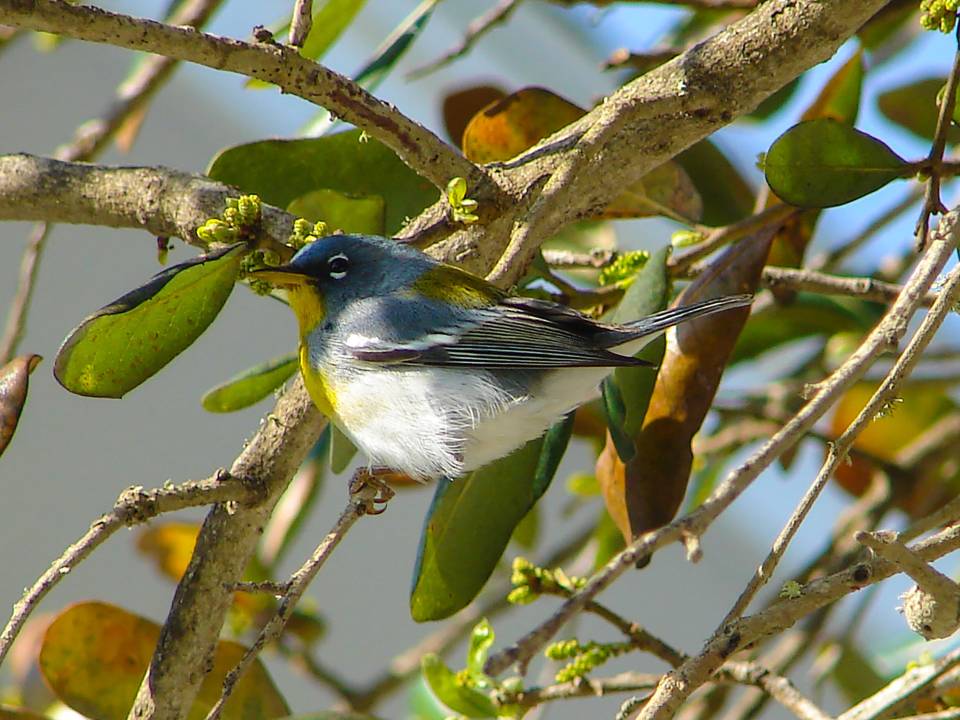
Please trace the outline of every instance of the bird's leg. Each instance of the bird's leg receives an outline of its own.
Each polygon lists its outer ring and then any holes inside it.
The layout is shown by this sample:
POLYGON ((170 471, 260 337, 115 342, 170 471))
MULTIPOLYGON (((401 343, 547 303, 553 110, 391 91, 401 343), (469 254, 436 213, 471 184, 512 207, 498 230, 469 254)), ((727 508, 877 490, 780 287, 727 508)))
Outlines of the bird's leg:
POLYGON ((395 492, 386 482, 397 473, 386 468, 371 468, 361 467, 356 470, 349 484, 349 492, 352 497, 358 496, 363 503, 366 514, 375 515, 380 514, 385 511, 387 502, 394 496, 395 492))

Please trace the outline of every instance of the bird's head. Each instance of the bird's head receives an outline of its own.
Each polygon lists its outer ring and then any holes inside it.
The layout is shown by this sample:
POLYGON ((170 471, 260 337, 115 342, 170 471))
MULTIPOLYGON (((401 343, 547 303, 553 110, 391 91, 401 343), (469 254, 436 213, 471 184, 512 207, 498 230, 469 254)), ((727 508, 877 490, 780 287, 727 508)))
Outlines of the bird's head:
POLYGON ((439 264, 418 250, 394 240, 378 236, 341 234, 325 236, 303 247, 287 264, 254 272, 252 277, 266 281, 287 292, 290 305, 298 319, 302 335, 307 334, 327 316, 336 314, 351 302, 369 297, 388 294, 412 286, 422 275, 439 264))

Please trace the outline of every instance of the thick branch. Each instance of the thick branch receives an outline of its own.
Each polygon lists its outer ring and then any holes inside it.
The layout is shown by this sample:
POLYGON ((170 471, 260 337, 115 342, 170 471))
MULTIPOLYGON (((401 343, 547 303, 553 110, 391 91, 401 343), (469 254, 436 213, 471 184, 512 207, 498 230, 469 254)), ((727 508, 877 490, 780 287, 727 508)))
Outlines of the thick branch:
POLYGON ((532 209, 516 219, 507 255, 518 262, 497 266, 496 277, 508 283, 518 279, 537 246, 567 221, 595 213, 632 182, 688 147, 757 106, 764 99, 812 66, 828 59, 865 21, 886 4, 886 0, 848 0, 825 3, 814 0, 769 0, 735 24, 618 90, 584 117, 520 157, 501 165, 512 176, 506 186, 531 187, 537 178, 549 177, 543 192, 550 202, 535 202, 532 209))
MULTIPOLYGON (((0 156, 0 220, 38 221, 77 224, 95 224, 108 227, 139 228, 158 236, 176 236, 202 247, 195 230, 209 218, 219 216, 226 206, 226 199, 239 195, 236 189, 201 176, 164 168, 100 166, 69 162, 23 154, 0 156)), ((262 227, 265 236, 281 242, 291 234, 294 216, 264 204, 262 227)))
POLYGON ((98 8, 48 0, 12 0, 0 4, 0 23, 58 34, 67 37, 149 52, 259 79, 277 85, 285 93, 295 95, 321 106, 343 119, 363 129, 389 146, 409 165, 441 189, 454 176, 464 176, 472 188, 483 195, 492 194, 493 189, 485 173, 467 160, 427 129, 411 120, 349 79, 300 55, 295 48, 269 43, 253 43, 224 38, 196 30, 109 12, 98 8))
POLYGON ((131 712, 130 718, 182 718, 187 716, 212 659, 212 655, 233 596, 233 586, 241 577, 278 499, 295 471, 318 438, 323 425, 320 415, 306 394, 299 377, 277 403, 276 408, 231 467, 230 475, 263 490, 265 500, 253 506, 216 505, 208 515, 201 529, 190 564, 179 583, 154 656, 131 712))

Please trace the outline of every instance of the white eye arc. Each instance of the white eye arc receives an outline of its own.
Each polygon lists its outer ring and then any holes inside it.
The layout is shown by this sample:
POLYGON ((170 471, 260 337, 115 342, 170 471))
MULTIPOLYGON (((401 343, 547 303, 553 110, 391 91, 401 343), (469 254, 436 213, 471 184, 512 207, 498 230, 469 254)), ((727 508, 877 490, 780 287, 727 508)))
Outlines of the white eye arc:
POLYGON ((331 278, 338 280, 344 278, 347 274, 347 269, 349 265, 349 259, 345 254, 340 253, 328 258, 328 264, 329 274, 331 278))

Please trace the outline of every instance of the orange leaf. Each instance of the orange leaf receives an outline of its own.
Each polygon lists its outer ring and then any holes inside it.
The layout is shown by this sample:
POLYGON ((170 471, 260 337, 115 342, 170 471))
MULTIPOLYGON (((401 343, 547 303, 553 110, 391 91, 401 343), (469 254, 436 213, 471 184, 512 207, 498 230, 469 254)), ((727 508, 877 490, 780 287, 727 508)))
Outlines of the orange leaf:
POLYGON ((137 549, 153 561, 161 573, 177 583, 185 572, 190 561, 199 531, 199 525, 195 523, 167 522, 147 527, 141 531, 137 539, 137 549))
MULTIPOLYGON (((463 131, 462 148, 465 156, 476 164, 510 160, 586 114, 585 110, 545 88, 531 87, 522 89, 489 104, 474 116, 463 131)), ((682 220, 699 218, 702 212, 702 202, 694 185, 680 164, 669 161, 650 172, 627 189, 595 217, 605 219, 630 218, 663 215, 682 220)))
MULTIPOLYGON (((125 720, 134 700, 160 635, 160 625, 115 606, 100 602, 86 602, 70 606, 57 617, 47 630, 39 659, 41 671, 53 691, 62 702, 91 720, 125 720)), ((289 709, 258 659, 244 673, 224 707, 223 719, 228 720, 251 720, 283 717, 289 714, 289 709)), ((241 659, 246 649, 237 643, 222 640, 216 647, 211 670, 205 677, 196 700, 188 716, 189 720, 201 720, 220 697, 224 677, 241 659)))

